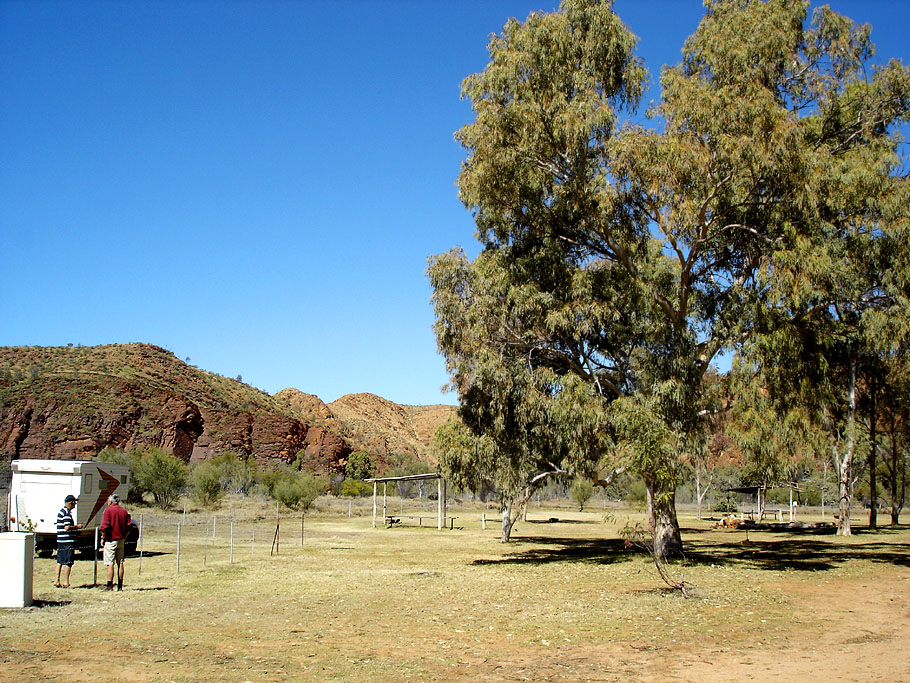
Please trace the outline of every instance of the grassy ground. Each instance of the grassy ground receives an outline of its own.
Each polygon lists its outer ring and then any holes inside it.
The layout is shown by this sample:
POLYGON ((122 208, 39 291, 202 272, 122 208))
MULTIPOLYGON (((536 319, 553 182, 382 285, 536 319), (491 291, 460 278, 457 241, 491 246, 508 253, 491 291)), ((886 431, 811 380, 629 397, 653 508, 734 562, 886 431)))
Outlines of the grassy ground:
POLYGON ((713 530, 683 513, 680 519, 689 558, 673 570, 697 587, 690 600, 664 587, 648 557, 625 548, 617 530, 628 521, 645 521, 638 511, 532 508, 528 521, 518 523, 513 543, 501 544, 493 510, 484 531, 479 507, 449 511, 458 516, 453 532, 432 527, 372 528, 368 506, 325 505, 305 519, 302 545, 300 515, 283 514, 277 554, 271 554, 276 510, 269 505, 234 500, 214 512, 163 513, 141 508, 145 530, 141 575, 138 558, 128 559, 125 592, 110 594, 92 586, 92 562, 76 562, 71 591, 52 588, 54 559, 35 560, 35 608, 0 612, 0 680, 75 679, 172 681, 407 680, 765 680, 802 673, 804 680, 910 680, 907 658, 896 657, 910 632, 910 527, 860 533, 852 538, 781 533, 744 532, 713 530), (180 567, 177 573, 176 523, 181 522, 180 567), (230 550, 232 515, 234 550, 230 550))

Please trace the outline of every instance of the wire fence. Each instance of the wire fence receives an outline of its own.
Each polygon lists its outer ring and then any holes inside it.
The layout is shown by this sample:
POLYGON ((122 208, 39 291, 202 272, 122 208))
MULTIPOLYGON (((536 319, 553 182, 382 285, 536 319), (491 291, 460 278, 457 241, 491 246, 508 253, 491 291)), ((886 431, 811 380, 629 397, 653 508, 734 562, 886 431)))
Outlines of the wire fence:
POLYGON ((161 571, 162 566, 169 563, 175 573, 203 570, 210 567, 238 564, 277 555, 292 546, 299 547, 304 545, 307 537, 306 516, 302 513, 295 515, 283 515, 279 517, 258 519, 235 519, 230 514, 182 515, 169 519, 141 514, 133 518, 141 528, 131 562, 140 576, 144 568, 154 565, 156 571, 161 571))

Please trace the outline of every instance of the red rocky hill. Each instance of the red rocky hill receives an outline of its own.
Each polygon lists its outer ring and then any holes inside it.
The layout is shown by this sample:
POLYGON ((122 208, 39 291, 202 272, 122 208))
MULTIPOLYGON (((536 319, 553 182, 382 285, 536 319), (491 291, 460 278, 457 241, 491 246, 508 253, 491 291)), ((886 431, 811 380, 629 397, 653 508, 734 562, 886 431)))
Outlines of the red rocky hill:
POLYGON ((401 406, 371 394, 350 394, 326 406, 317 396, 288 388, 272 396, 240 381, 199 370, 159 347, 142 343, 89 347, 0 347, 0 458, 90 458, 106 447, 125 449, 144 446, 161 446, 185 460, 198 460, 229 451, 251 456, 261 462, 280 460, 317 472, 342 472, 348 453, 363 447, 383 460, 387 454, 408 452, 427 462, 434 428, 456 414, 453 406, 401 406))
POLYGON ((89 347, 0 347, 0 458, 90 458, 106 447, 125 449, 143 446, 161 446, 185 460, 198 460, 229 451, 254 457, 261 462, 272 460, 299 463, 309 470, 339 471, 351 449, 341 438, 328 438, 324 429, 300 419, 269 395, 244 383, 191 367, 166 350, 146 343, 89 347))

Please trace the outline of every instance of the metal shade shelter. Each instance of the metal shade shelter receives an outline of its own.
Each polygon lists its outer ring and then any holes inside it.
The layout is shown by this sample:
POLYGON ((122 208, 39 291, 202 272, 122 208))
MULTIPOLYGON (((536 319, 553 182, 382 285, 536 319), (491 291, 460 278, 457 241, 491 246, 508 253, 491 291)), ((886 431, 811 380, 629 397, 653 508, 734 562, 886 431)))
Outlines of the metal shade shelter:
POLYGON ((383 483, 383 503, 382 510, 384 519, 388 517, 386 507, 387 483, 392 482, 438 479, 438 504, 437 527, 439 531, 445 527, 447 511, 446 506, 446 483, 444 477, 437 473, 425 473, 421 474, 366 479, 365 481, 373 484, 373 502, 372 527, 376 528, 377 508, 377 487, 379 483, 383 483))

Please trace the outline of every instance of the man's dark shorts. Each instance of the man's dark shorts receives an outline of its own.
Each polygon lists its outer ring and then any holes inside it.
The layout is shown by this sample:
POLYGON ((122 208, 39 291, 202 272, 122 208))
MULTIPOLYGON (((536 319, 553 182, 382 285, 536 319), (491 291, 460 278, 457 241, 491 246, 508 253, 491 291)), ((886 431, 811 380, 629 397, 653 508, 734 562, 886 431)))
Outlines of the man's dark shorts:
POLYGON ((73 566, 74 562, 74 544, 60 544, 57 549, 57 564, 69 566, 73 566))

